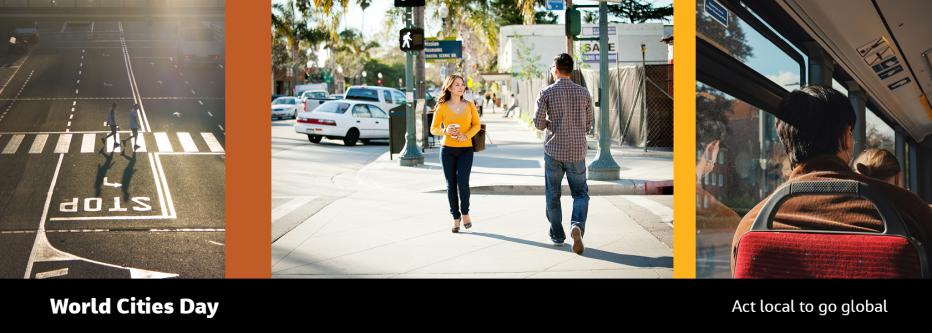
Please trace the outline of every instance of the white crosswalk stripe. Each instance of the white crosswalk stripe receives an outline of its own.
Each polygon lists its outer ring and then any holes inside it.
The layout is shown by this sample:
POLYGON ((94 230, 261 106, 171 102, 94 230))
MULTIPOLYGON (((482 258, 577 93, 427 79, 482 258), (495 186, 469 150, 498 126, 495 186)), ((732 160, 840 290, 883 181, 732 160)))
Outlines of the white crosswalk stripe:
POLYGON ((177 136, 182 145, 184 152, 197 152, 198 149, 193 139, 189 133, 185 132, 178 132, 177 136))
POLYGON ((41 154, 44 147, 46 143, 48 138, 48 134, 40 134, 38 135, 37 135, 29 151, 29 154, 41 154))
POLYGON ((211 152, 224 152, 224 150, 222 146, 216 138, 212 133, 201 133, 202 136, 204 140, 207 144, 211 152))
POLYGON ((61 134, 55 148, 54 153, 66 153, 69 151, 72 137, 72 134, 61 134))
MULTIPOLYGON (((145 139, 142 133, 141 133, 137 135, 138 136, 134 139, 135 141, 135 145, 138 147, 133 151, 138 152, 147 152, 145 139)), ((131 142, 126 142, 129 143, 131 142)))
POLYGON ((116 135, 107 137, 107 139, 104 148, 109 152, 121 152, 121 147, 117 146, 115 148, 114 143, 119 143, 119 133, 116 133, 116 135))
POLYGON ((2 154, 14 154, 23 140, 24 139, 24 135, 13 135, 12 138, 5 147, 2 152, 2 154))
POLYGON ((169 139, 167 133, 161 132, 154 133, 158 149, 161 152, 174 152, 172 147, 169 139))
POLYGON ((95 134, 84 134, 83 136, 81 148, 80 152, 83 153, 93 153, 94 151, 95 144, 97 139, 95 134))
POLYGON ((79 153, 83 154, 96 153, 102 148, 107 152, 120 153, 121 151, 143 153, 202 154, 206 153, 217 154, 224 154, 225 150, 220 140, 211 132, 192 133, 188 132, 169 133, 165 132, 141 133, 133 140, 131 134, 126 132, 118 132, 115 137, 106 137, 110 132, 84 133, 43 132, 35 133, 13 133, 0 134, 0 155, 31 154, 58 154, 79 153), (80 144, 76 151, 71 147, 76 136, 80 137, 80 144), (157 144, 153 147, 148 147, 147 143, 153 140, 157 144), (50 141, 54 141, 54 148, 46 149, 50 141), (120 143, 120 147, 114 147, 114 142, 120 143), (176 137, 178 141, 173 141, 172 135, 176 137), (134 143, 138 148, 134 149, 134 143), (204 142, 198 143, 199 139, 204 142))

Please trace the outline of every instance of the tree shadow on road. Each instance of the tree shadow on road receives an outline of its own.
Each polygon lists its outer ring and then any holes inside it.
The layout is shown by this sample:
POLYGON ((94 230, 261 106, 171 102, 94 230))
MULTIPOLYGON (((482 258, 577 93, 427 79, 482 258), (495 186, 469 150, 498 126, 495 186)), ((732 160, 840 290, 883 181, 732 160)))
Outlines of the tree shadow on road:
MULTIPOLYGON (((600 250, 587 247, 581 256, 588 258, 601 260, 618 264, 635 267, 650 268, 673 268, 673 258, 669 256, 657 257, 649 257, 634 255, 629 255, 600 250)), ((466 232, 462 235, 471 235, 484 237, 544 248, 567 252, 571 251, 571 244, 569 243, 562 247, 556 247, 548 243, 547 244, 518 238, 495 234, 476 232, 466 232)))

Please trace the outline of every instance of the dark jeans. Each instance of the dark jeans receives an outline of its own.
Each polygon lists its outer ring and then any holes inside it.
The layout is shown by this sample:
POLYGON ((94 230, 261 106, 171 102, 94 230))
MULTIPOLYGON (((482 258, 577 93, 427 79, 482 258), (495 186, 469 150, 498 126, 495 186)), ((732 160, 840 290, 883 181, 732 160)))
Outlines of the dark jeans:
POLYGON ((573 199, 573 207, 571 217, 571 225, 579 227, 584 234, 589 201, 588 188, 586 181, 586 169, 585 160, 569 163, 559 161, 545 154, 545 181, 546 203, 546 214, 550 224, 550 237, 553 242, 563 242, 566 237, 562 224, 561 191, 561 184, 565 173, 573 199))
POLYGON ((469 179, 473 162, 473 156, 474 152, 472 147, 449 147, 443 146, 440 152, 442 165, 447 184, 447 193, 451 213, 454 219, 460 219, 461 215, 468 215, 470 203, 469 200, 470 194, 469 179))

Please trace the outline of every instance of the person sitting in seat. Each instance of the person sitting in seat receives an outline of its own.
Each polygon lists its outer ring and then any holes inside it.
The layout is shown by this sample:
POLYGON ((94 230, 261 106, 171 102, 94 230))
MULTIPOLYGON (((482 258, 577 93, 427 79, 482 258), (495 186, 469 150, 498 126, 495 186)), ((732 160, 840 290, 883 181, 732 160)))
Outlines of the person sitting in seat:
MULTIPOLYGON (((857 180, 881 191, 897 210, 915 238, 925 244, 932 238, 932 210, 914 193, 880 180, 855 173, 849 168, 853 147, 853 137, 852 130, 855 123, 855 113, 847 97, 834 89, 820 86, 810 86, 792 92, 782 100, 778 108, 776 129, 792 168, 786 182, 821 180, 857 180)), ((782 205, 773 220, 774 229, 828 230, 862 232, 882 232, 885 228, 879 214, 871 203, 864 199, 835 195, 821 195, 791 198, 782 205)), ((734 272, 738 242, 749 230, 769 196, 749 211, 742 219, 737 228, 732 243, 731 267, 734 272)), ((925 249, 930 253, 931 246, 925 249)))
MULTIPOLYGON (((901 175, 901 169, 898 161, 892 153, 884 149, 865 149, 854 162, 854 170, 859 174, 877 179, 902 188, 906 188, 901 175)), ((929 207, 932 208, 932 203, 929 207)))

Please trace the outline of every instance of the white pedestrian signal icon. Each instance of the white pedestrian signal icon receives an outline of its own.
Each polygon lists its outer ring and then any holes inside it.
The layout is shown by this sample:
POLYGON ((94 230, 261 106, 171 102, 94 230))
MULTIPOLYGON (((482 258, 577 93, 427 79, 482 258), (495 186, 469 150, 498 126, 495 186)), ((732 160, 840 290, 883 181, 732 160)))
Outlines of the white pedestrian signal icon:
POLYGON ((410 31, 406 33, 403 38, 403 43, 402 48, 405 49, 410 48, 410 41, 412 40, 411 36, 411 32, 410 31))
POLYGON ((424 49, 424 30, 417 28, 408 28, 400 30, 399 36, 399 40, 398 38, 400 49, 403 51, 419 51, 424 49))

